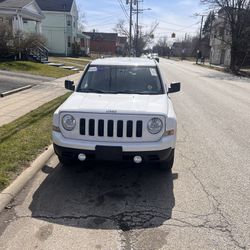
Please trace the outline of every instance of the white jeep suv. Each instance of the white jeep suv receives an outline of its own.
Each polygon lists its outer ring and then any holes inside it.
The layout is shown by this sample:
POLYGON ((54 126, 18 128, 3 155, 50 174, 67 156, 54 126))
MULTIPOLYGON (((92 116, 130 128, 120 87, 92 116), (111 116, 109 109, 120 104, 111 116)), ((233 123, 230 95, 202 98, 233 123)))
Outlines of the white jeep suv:
POLYGON ((150 163, 156 163, 162 168, 167 169, 171 169, 174 161, 174 155, 176 140, 176 131, 177 127, 176 118, 172 103, 168 94, 180 90, 180 83, 172 83, 169 89, 163 77, 159 64, 154 60, 143 58, 108 58, 95 60, 87 66, 79 83, 76 87, 72 81, 65 81, 65 87, 75 92, 54 112, 53 123, 53 140, 55 152, 58 156, 60 161, 63 165, 68 165, 75 160, 84 162, 93 160, 122 161, 133 162, 137 164, 150 163))

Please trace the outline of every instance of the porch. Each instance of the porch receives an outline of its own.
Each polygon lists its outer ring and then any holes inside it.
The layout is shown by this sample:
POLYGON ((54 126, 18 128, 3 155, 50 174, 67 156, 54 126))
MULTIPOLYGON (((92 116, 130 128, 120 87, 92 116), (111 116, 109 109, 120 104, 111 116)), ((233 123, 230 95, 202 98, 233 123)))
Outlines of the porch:
POLYGON ((22 1, 12 0, 5 0, 1 2, 0 3, 0 22, 8 24, 12 28, 13 34, 14 35, 18 34, 18 32, 25 32, 25 25, 29 22, 33 22, 34 30, 32 31, 41 34, 42 32, 42 27, 41 23, 44 18, 45 18, 41 10, 37 4, 34 0, 26 0, 22 1))

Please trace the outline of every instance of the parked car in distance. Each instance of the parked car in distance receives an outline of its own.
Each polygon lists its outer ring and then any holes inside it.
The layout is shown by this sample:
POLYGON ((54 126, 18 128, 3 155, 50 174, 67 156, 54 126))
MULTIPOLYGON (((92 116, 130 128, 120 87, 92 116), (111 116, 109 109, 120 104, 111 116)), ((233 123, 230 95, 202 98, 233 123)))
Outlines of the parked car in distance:
POLYGON ((152 55, 151 53, 151 58, 155 60, 156 60, 159 64, 160 60, 158 53, 153 53, 152 55))
POLYGON ((53 130, 52 135, 55 152, 58 156, 61 163, 66 166, 70 166, 73 161, 79 161, 83 162, 99 160, 102 161, 118 161, 133 162, 137 164, 154 163, 164 169, 171 169, 173 165, 176 140, 176 130, 177 126, 176 117, 169 94, 180 91, 180 83, 172 83, 169 88, 164 78, 159 65, 156 61, 145 58, 108 58, 95 60, 86 67, 79 84, 76 87, 73 81, 65 81, 65 88, 75 92, 55 111, 53 118, 53 130))

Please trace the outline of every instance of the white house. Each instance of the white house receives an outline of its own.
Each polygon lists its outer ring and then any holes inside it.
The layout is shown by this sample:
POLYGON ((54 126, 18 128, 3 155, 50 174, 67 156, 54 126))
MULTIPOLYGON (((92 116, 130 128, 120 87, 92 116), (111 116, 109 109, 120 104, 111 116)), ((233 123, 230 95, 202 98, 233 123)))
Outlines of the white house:
MULTIPOLYGON (((36 0, 43 13, 45 18, 42 22, 42 26, 43 34, 47 40, 47 47, 49 48, 49 52, 52 54, 62 55, 67 56, 72 54, 73 43, 78 43, 80 46, 80 39, 89 39, 86 37, 82 37, 82 35, 78 33, 78 13, 77 6, 75 0, 36 0)), ((88 48, 82 48, 82 50, 86 49, 86 53, 88 48)))
POLYGON ((79 46, 82 54, 89 54, 89 47, 90 37, 78 32, 78 12, 75 0, 0 0, 0 23, 3 22, 11 26, 14 34, 18 34, 18 31, 30 33, 36 32, 42 34, 47 39, 47 47, 50 54, 54 54, 68 56, 72 54, 74 45, 79 46))
POLYGON ((223 9, 222 9, 218 12, 218 16, 215 19, 212 25, 210 41, 211 50, 210 53, 210 64, 229 66, 231 61, 231 41, 232 39, 230 33, 230 28, 224 13, 223 9))
POLYGON ((14 36, 19 31, 24 32, 22 31, 27 31, 26 28, 28 28, 27 23, 30 23, 30 27, 33 27, 29 30, 32 32, 42 33, 42 27, 41 23, 44 18, 45 18, 40 8, 35 0, 0 0, 0 22, 3 22, 10 25, 12 28, 14 36))

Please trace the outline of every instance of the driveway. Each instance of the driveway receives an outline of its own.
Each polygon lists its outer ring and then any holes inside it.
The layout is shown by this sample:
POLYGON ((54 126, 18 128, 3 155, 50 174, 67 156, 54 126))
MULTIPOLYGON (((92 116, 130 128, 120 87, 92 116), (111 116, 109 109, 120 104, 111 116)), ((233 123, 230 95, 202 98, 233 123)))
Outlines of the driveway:
POLYGON ((10 81, 8 88, 11 86, 20 86, 20 84, 28 85, 30 84, 34 86, 31 89, 25 90, 15 94, 1 98, 0 99, 0 126, 4 125, 33 110, 45 103, 46 103, 68 92, 66 90, 64 87, 64 83, 65 79, 69 79, 73 80, 77 83, 79 80, 82 72, 66 77, 56 79, 38 76, 34 76, 23 74, 9 72, 5 72, 5 75, 0 77, 0 79, 6 79, 6 81, 10 81))
POLYGON ((135 167, 118 164, 98 164, 83 168, 74 166, 70 169, 65 169, 60 166, 55 155, 18 196, 6 211, 0 215, 0 249, 8 250, 23 249, 96 249, 147 250, 186 249, 198 250, 215 249, 221 250, 250 249, 250 149, 249 145, 250 137, 249 125, 250 121, 249 109, 250 105, 250 79, 243 79, 183 62, 176 62, 162 59, 161 64, 169 81, 182 81, 182 93, 173 94, 172 98, 178 118, 178 138, 176 150, 176 159, 172 173, 161 172, 151 167, 135 167))
POLYGON ((29 85, 33 85, 33 86, 42 82, 46 82, 54 80, 54 78, 45 77, 39 76, 30 75, 26 74, 11 72, 0 70, 0 94, 8 91, 22 87, 29 85))

